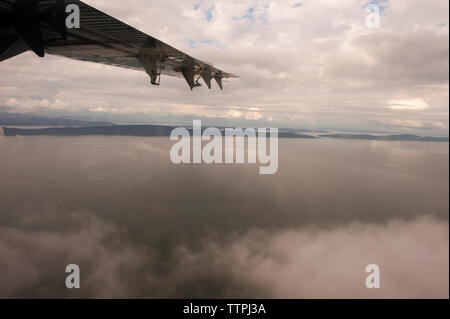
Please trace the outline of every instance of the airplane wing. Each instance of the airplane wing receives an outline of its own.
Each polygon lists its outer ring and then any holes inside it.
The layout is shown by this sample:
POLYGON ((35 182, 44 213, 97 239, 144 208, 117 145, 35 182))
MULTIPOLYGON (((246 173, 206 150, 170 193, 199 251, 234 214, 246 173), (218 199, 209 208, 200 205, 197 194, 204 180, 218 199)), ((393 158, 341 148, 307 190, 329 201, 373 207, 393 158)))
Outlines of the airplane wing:
POLYGON ((191 89, 200 86, 200 78, 211 90, 211 79, 215 80, 222 90, 222 78, 235 78, 239 76, 219 70, 210 64, 194 58, 161 41, 130 26, 78 0, 0 0, 0 62, 31 49, 40 57, 44 57, 46 53, 86 61, 145 71, 150 77, 151 84, 159 85, 161 75, 180 77, 185 79, 191 89), (67 20, 75 21, 70 15, 76 12, 75 8, 79 8, 79 23, 68 27, 67 20))

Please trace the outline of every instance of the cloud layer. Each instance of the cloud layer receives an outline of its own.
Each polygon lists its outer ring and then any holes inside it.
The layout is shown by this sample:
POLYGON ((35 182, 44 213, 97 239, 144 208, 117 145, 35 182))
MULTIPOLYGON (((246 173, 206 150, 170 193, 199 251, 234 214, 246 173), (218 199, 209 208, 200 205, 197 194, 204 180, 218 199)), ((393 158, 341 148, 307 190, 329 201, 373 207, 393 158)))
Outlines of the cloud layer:
POLYGON ((326 140, 280 140, 279 172, 274 176, 260 176, 255 165, 198 165, 176 166, 170 162, 169 151, 172 144, 165 138, 111 137, 20 137, 8 138, 0 136, 0 252, 0 297, 89 297, 218 298, 281 297, 285 298, 338 297, 448 298, 449 243, 448 238, 448 144, 439 143, 326 140), (65 288, 65 266, 73 263, 80 265, 82 289, 70 291, 65 288), (377 263, 381 269, 381 290, 365 289, 365 265, 377 263))
POLYGON ((448 223, 422 218, 410 222, 394 221, 386 225, 376 225, 353 223, 344 227, 325 229, 310 227, 272 233, 260 230, 251 230, 241 235, 231 234, 226 242, 207 239, 195 250, 182 246, 177 246, 164 257, 149 246, 139 246, 121 236, 118 226, 100 220, 87 213, 70 214, 65 218, 72 223, 66 230, 56 216, 47 212, 36 217, 46 222, 46 227, 55 226, 54 230, 34 230, 25 220, 13 227, 0 226, 0 241, 1 297, 56 298, 66 297, 103 298, 218 298, 254 297, 267 298, 448 298, 449 264, 448 223), (77 262, 82 271, 82 289, 70 291, 63 286, 65 275, 62 271, 66 265, 77 262), (376 262, 381 268, 381 289, 371 291, 365 287, 365 266, 376 262))

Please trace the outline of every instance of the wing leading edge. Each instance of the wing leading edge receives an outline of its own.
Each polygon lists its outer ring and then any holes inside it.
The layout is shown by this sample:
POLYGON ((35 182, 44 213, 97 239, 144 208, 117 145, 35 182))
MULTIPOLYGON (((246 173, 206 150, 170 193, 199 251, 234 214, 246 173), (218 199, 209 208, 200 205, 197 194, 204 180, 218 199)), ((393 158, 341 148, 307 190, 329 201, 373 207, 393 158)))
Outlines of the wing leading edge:
POLYGON ((201 86, 200 79, 211 89, 211 83, 213 78, 223 90, 222 79, 227 78, 237 78, 238 76, 218 69, 209 64, 194 58, 161 41, 146 34, 78 0, 0 0, 0 62, 29 50, 33 51, 42 58, 47 53, 75 59, 117 66, 137 70, 143 70, 149 75, 151 84, 159 85, 161 75, 173 76, 185 79, 191 90, 196 87, 201 86), (76 4, 80 10, 80 23, 79 28, 66 29, 66 7, 71 4, 76 4))

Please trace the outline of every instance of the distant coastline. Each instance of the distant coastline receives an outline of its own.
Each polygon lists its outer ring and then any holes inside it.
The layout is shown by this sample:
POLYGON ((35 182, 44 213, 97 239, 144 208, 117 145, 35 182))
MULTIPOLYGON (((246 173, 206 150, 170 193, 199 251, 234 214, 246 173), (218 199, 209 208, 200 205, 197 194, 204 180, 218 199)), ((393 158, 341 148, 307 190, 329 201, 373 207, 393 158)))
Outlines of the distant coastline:
MULTIPOLYGON (((72 127, 29 128, 23 129, 25 128, 2 127, 5 136, 9 137, 18 136, 87 136, 91 135, 118 136, 154 137, 169 137, 175 126, 149 125, 109 125, 107 126, 72 127)), ((296 133, 284 132, 279 132, 279 138, 296 138, 315 139, 315 136, 296 133)), ((186 127, 186 129, 192 133, 192 128, 186 127)))
POLYGON ((410 134, 383 135, 358 134, 322 134, 318 137, 324 138, 347 139, 371 140, 384 141, 411 141, 434 142, 449 142, 449 137, 442 137, 422 136, 410 134))
MULTIPOLYGON (((7 137, 20 136, 87 136, 91 135, 153 137, 169 137, 174 127, 184 127, 192 133, 192 126, 164 124, 120 124, 92 119, 77 119, 53 117, 48 117, 26 114, 19 114, 0 112, 0 126, 3 130, 3 135, 7 137)), ((279 128, 278 138, 293 139, 319 139, 323 138, 346 139, 368 140, 383 141, 411 141, 434 142, 449 142, 449 137, 424 136, 409 134, 386 135, 355 133, 333 133, 325 131, 293 128, 279 128)), ((225 127, 218 128, 223 131, 225 127)))
MULTIPOLYGON (((87 136, 91 135, 116 136, 156 137, 168 137, 176 126, 154 125, 115 125, 111 124, 106 126, 92 126, 70 127, 25 128, 6 127, 2 127, 4 135, 8 137, 21 136, 87 136)), ((353 134, 321 134, 317 136, 297 133, 298 132, 289 132, 283 130, 279 132, 279 138, 302 139, 332 138, 337 139, 352 139, 365 140, 388 141, 410 141, 433 142, 449 142, 449 137, 442 137, 422 136, 409 134, 387 135, 353 134)), ((187 127, 188 132, 193 129, 187 127)))

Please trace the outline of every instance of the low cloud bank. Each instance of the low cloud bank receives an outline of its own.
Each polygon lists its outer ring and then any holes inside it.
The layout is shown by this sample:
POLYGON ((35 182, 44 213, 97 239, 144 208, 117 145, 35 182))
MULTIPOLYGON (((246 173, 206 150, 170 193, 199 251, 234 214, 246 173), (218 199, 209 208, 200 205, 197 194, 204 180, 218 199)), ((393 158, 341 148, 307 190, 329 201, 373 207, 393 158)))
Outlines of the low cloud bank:
POLYGON ((0 297, 57 298, 93 297, 98 298, 138 297, 151 298, 178 297, 254 297, 301 298, 449 298, 449 259, 448 222, 423 217, 410 221, 393 221, 385 225, 357 223, 323 229, 308 227, 272 232, 255 229, 240 235, 231 234, 226 242, 209 237, 197 249, 180 246, 173 249, 163 249, 159 246, 134 242, 127 232, 110 222, 102 220, 89 213, 73 213, 66 217, 64 223, 60 217, 47 212, 34 216, 50 226, 37 231, 32 219, 22 217, 9 225, 0 227, 0 297), (65 265, 76 262, 81 268, 81 290, 69 290, 65 288, 65 265), (381 289, 365 289, 365 266, 372 263, 379 264, 381 271, 381 289))

